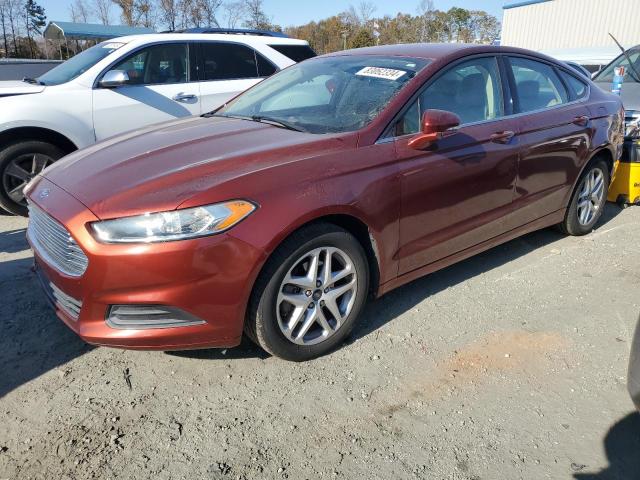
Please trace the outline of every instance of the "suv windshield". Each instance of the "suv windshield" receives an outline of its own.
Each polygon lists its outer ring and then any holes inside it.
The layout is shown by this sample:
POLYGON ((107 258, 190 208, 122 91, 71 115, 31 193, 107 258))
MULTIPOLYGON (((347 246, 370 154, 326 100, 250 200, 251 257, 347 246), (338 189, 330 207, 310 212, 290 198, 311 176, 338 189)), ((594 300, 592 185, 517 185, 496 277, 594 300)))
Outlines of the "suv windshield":
POLYGON ((90 48, 52 69, 37 79, 42 85, 59 85, 70 81, 82 74, 97 63, 124 45, 124 43, 116 42, 104 42, 90 48))
POLYGON ((621 66, 625 67, 624 81, 639 81, 638 74, 640 74, 640 47, 635 47, 626 51, 626 55, 621 55, 612 62, 593 78, 593 81, 598 82, 613 82, 614 69, 621 66), (627 56, 629 57, 635 70, 629 66, 629 61, 627 60, 627 56))
POLYGON ((217 115, 278 122, 300 130, 318 134, 354 131, 362 128, 374 120, 390 101, 429 61, 425 59, 361 55, 317 58, 288 68, 259 84, 216 112, 217 115))

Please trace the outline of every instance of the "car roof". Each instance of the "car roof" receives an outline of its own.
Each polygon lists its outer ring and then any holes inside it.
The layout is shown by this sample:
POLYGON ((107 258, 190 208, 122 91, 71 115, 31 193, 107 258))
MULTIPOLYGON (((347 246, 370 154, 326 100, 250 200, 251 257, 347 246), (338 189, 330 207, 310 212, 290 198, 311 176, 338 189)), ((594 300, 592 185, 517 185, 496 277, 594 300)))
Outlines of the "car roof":
POLYGON ((109 42, 136 43, 146 43, 172 41, 223 41, 247 44, 286 45, 308 45, 308 41, 284 37, 277 37, 261 35, 248 35, 212 33, 163 33, 145 34, 120 37, 109 40, 109 42))
POLYGON ((457 43, 417 43, 413 44, 401 44, 370 47, 341 51, 328 54, 324 56, 359 55, 372 55, 399 56, 437 60, 468 55, 487 53, 501 53, 522 54, 530 56, 534 56, 558 64, 558 60, 543 54, 529 50, 512 47, 457 43))

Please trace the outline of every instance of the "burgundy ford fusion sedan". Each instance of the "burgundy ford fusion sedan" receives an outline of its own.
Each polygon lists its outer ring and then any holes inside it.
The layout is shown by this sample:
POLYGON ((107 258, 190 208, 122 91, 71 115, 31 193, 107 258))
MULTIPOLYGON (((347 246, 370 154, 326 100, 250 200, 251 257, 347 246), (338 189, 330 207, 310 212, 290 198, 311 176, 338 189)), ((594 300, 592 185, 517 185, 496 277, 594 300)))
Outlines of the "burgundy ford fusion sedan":
POLYGON ((323 354, 339 344, 349 332, 369 296, 379 296, 407 282, 533 230, 556 225, 570 235, 588 234, 602 213, 609 181, 623 142, 623 111, 619 98, 606 93, 563 64, 533 52, 511 48, 459 45, 399 45, 342 52, 302 62, 269 78, 211 114, 165 124, 120 136, 70 155, 38 176, 28 187, 30 215, 28 237, 35 253, 36 272, 59 317, 88 343, 116 347, 161 350, 236 346, 244 332, 270 353, 291 360, 306 360, 323 354))

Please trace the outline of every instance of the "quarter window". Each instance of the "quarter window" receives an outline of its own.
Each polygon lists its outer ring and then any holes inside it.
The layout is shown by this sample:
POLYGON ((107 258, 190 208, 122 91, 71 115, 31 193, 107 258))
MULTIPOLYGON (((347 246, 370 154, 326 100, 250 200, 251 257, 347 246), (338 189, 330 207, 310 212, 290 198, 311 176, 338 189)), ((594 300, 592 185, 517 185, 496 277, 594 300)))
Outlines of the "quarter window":
POLYGON ((187 44, 162 44, 152 46, 138 51, 116 65, 110 70, 123 70, 128 74, 129 80, 128 85, 176 84, 189 82, 190 65, 187 44))
POLYGON ((568 102, 568 94, 560 79, 551 66, 544 63, 519 57, 511 57, 510 61, 516 85, 516 94, 519 106, 519 112, 528 112, 552 107, 563 104, 568 102))
POLYGON ((257 78, 272 75, 275 71, 275 67, 263 58, 252 49, 246 46, 232 43, 221 43, 207 42, 202 44, 202 61, 204 66, 203 81, 257 78))
POLYGON ((572 91, 574 99, 581 99, 585 97, 587 92, 587 85, 582 81, 578 79, 572 75, 563 71, 560 71, 560 74, 563 79, 568 87, 572 91))

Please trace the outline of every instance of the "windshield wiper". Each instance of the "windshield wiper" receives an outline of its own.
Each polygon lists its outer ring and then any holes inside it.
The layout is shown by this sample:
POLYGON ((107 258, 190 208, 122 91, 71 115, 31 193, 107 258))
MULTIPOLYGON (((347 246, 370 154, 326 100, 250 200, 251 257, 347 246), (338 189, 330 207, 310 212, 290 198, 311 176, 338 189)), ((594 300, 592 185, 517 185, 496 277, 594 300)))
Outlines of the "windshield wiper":
POLYGON ((28 77, 24 77, 22 80, 22 81, 30 84, 39 85, 44 85, 44 84, 36 79, 28 77))
POLYGON ((308 132, 308 130, 298 126, 286 121, 266 116, 252 115, 250 119, 257 122, 266 123, 281 127, 290 130, 300 132, 308 132))

